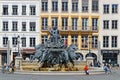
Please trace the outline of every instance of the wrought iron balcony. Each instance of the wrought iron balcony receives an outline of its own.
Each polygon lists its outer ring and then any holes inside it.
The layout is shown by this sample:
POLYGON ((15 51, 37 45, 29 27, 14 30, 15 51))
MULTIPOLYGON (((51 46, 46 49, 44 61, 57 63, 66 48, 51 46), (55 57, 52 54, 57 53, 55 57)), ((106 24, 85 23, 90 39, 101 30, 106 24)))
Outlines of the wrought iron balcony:
MULTIPOLYGON (((89 26, 84 27, 82 26, 57 26, 58 28, 58 30, 63 31, 67 31, 65 32, 70 31, 75 32, 73 31, 77 32, 75 31, 86 32, 94 32, 92 33, 97 32, 98 32, 98 27, 94 26, 95 27, 89 26)), ((44 26, 44 28, 43 26, 41 30, 44 31, 50 31, 48 30, 52 27, 48 26, 44 26)))

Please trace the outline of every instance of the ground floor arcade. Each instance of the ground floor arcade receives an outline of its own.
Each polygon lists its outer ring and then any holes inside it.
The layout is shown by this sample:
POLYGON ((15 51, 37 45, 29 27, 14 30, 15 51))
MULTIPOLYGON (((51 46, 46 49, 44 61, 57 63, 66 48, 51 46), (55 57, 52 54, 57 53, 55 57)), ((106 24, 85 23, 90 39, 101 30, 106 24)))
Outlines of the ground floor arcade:
MULTIPOLYGON (((76 50, 76 54, 80 57, 79 58, 78 60, 82 61, 86 61, 86 58, 90 56, 93 57, 93 61, 92 65, 96 66, 96 63, 99 61, 101 63, 118 64, 120 64, 120 57, 119 50, 101 50, 100 52, 97 50, 91 50, 90 52, 87 50, 78 50, 77 52, 76 50)), ((22 51, 21 49, 22 58, 25 60, 29 60, 30 56, 30 55, 34 55, 35 51, 35 49, 23 49, 22 51)), ((0 66, 1 66, 5 63, 7 63, 7 49, 0 49, 0 66)), ((15 61, 15 57, 17 56, 18 52, 17 52, 10 50, 10 57, 9 55, 10 62, 13 61, 15 61)))
MULTIPOLYGON (((12 60, 15 64, 15 57, 18 56, 18 51, 12 50, 11 48, 9 55, 7 55, 7 48, 3 48, 5 49, 0 49, 0 66, 4 65, 4 63, 7 63, 7 57, 9 57, 9 64, 12 60)), ((23 49, 19 52, 21 52, 21 55, 24 60, 31 58, 30 57, 30 55, 34 55, 35 51, 35 49, 23 49)))

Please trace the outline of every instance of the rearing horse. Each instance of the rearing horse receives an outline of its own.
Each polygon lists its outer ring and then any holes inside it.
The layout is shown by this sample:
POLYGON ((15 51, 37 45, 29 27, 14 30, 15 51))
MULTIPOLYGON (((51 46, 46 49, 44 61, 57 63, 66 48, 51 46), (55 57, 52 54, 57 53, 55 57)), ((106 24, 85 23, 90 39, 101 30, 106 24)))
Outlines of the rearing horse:
POLYGON ((43 54, 44 46, 42 45, 38 45, 34 48, 36 48, 36 50, 35 54, 30 56, 30 62, 32 63, 34 59, 38 58, 36 59, 38 59, 38 63, 40 61, 43 54))

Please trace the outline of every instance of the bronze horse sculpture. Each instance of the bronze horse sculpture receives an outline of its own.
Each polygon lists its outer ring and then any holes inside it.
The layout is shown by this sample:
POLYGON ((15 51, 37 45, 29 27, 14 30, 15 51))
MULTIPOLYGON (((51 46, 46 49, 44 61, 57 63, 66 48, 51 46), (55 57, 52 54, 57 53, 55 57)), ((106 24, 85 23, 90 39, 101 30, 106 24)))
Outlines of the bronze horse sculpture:
POLYGON ((58 29, 53 27, 51 30, 52 30, 50 34, 51 34, 52 38, 51 36, 50 39, 45 43, 47 44, 41 44, 37 46, 36 47, 36 52, 35 54, 31 56, 30 61, 31 63, 34 59, 38 59, 38 63, 41 64, 43 64, 42 67, 48 67, 53 66, 57 64, 61 66, 62 65, 66 65, 67 68, 67 64, 71 63, 74 64, 74 60, 76 60, 77 56, 75 53, 75 52, 78 48, 77 45, 73 44, 72 43, 69 47, 65 47, 67 46, 65 45, 63 39, 61 39, 58 33, 60 31, 56 30, 58 29), (53 38, 57 38, 58 39, 53 39, 53 38))

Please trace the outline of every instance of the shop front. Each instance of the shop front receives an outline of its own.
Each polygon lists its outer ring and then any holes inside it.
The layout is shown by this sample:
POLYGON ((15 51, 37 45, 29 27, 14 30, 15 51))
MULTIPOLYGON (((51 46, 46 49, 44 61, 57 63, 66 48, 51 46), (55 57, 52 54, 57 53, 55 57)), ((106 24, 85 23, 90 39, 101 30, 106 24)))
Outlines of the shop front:
POLYGON ((103 59, 103 63, 116 64, 118 64, 118 59, 119 61, 118 57, 119 59, 118 54, 119 56, 119 50, 101 50, 101 52, 103 57, 102 61, 103 59))
POLYGON ((29 60, 31 55, 34 55, 36 51, 36 49, 24 49, 21 51, 23 60, 29 60))
POLYGON ((3 64, 7 63, 7 48, 1 48, 0 51, 0 66, 5 65, 3 64))

